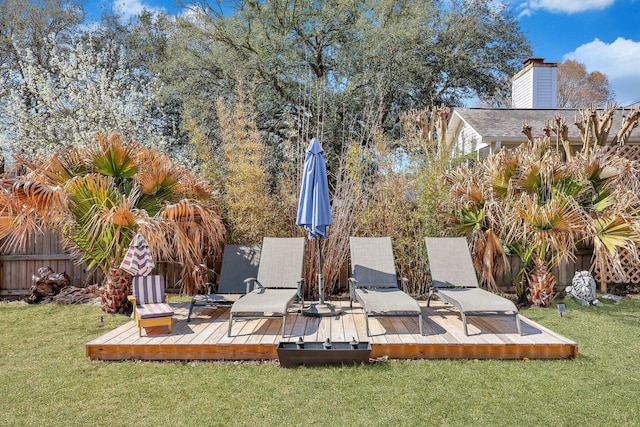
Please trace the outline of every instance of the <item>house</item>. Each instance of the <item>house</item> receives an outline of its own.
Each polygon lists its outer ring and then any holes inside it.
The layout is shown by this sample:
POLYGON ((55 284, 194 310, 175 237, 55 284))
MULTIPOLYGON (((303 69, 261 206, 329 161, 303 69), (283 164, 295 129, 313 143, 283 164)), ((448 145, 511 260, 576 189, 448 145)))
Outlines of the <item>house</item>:
MULTIPOLYGON (((512 98, 513 108, 453 108, 450 117, 446 137, 447 143, 454 143, 456 154, 461 155, 476 153, 477 158, 483 158, 502 149, 514 148, 528 140, 522 132, 523 124, 528 123, 531 127, 534 138, 543 138, 546 121, 553 122, 557 115, 564 118, 569 130, 569 138, 573 145, 581 147, 581 138, 579 128, 574 124, 579 114, 579 109, 556 109, 557 91, 557 63, 546 63, 543 58, 529 58, 524 63, 524 68, 512 78, 512 98)), ((620 128, 624 114, 640 104, 636 104, 617 110, 611 128, 610 139, 620 128)), ((640 144, 640 128, 635 128, 629 139, 629 144, 640 144)))

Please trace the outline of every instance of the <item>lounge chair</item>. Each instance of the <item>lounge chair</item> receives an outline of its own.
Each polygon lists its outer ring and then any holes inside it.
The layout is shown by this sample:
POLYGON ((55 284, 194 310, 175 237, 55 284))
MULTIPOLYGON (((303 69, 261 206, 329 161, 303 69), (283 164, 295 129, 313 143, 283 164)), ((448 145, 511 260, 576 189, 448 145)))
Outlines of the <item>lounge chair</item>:
POLYGON ((249 291, 245 279, 249 277, 255 277, 257 274, 261 248, 260 245, 226 245, 224 249, 220 274, 216 293, 209 292, 207 295, 197 295, 193 297, 190 304, 187 322, 190 322, 193 309, 195 307, 210 306, 208 307, 230 306, 249 291))
POLYGON ((139 331, 139 336, 142 336, 142 328, 158 326, 167 326, 170 334, 172 330, 173 316, 173 309, 165 302, 165 290, 164 277, 159 275, 149 275, 147 276, 134 276, 132 280, 133 288, 133 294, 127 298, 133 303, 133 317, 137 324, 139 331))
POLYGON ((254 289, 242 297, 231 306, 229 319, 228 336, 231 336, 233 320, 240 318, 263 318, 282 317, 282 333, 284 337, 285 330, 287 310, 297 297, 302 302, 303 294, 303 281, 302 276, 304 253, 305 238, 276 238, 264 237, 257 277, 246 279, 247 287, 254 289))
POLYGON ((355 300, 360 303, 364 310, 367 336, 371 336, 369 325, 369 317, 388 317, 417 316, 421 336, 423 333, 422 312, 418 302, 406 293, 407 289, 408 279, 402 278, 402 291, 399 287, 398 279, 396 274, 394 256, 390 237, 350 237, 350 248, 352 271, 352 276, 349 280, 351 306, 355 300))
POLYGON ((514 316, 518 333, 521 334, 520 320, 517 307, 512 301, 480 288, 467 242, 464 237, 446 238, 435 238, 427 237, 425 239, 433 284, 428 298, 427 307, 434 294, 443 302, 454 306, 460 311, 464 329, 464 333, 468 336, 467 317, 472 315, 479 316, 494 314, 504 315, 511 312, 514 316))

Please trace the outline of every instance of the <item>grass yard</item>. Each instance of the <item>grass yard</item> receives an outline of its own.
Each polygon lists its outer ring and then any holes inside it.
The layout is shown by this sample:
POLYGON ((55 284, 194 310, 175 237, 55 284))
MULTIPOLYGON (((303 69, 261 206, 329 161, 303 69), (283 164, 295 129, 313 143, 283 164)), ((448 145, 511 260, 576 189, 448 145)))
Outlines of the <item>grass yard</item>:
POLYGON ((367 425, 426 426, 512 425, 621 426, 640 425, 640 297, 630 297, 617 304, 605 302, 605 307, 582 307, 567 299, 566 319, 560 320, 556 308, 523 310, 523 315, 579 343, 580 356, 575 360, 531 361, 391 361, 368 366, 323 367, 283 369, 276 363, 165 362, 101 362, 89 360, 84 354, 86 342, 130 320, 123 316, 105 316, 106 326, 100 330, 94 326, 102 311, 96 306, 75 306, 0 304, 0 425, 17 426, 182 426, 367 425))

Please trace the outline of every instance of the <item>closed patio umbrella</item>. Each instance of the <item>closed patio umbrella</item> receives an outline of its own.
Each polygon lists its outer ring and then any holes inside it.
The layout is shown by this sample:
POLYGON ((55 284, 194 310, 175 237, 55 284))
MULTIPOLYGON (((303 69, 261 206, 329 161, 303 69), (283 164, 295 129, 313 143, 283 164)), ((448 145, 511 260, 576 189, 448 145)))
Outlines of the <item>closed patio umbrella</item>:
POLYGON ((304 314, 316 316, 332 316, 338 314, 333 306, 324 302, 324 278, 322 274, 322 256, 320 240, 327 238, 327 226, 332 224, 326 166, 322 147, 319 138, 313 138, 308 147, 306 153, 296 223, 307 230, 309 239, 315 239, 317 243, 319 304, 312 304, 310 308, 304 311, 304 314))
POLYGON ((137 233, 132 240, 128 249, 120 266, 120 268, 133 276, 144 276, 149 274, 155 266, 151 254, 148 243, 141 233, 137 233))

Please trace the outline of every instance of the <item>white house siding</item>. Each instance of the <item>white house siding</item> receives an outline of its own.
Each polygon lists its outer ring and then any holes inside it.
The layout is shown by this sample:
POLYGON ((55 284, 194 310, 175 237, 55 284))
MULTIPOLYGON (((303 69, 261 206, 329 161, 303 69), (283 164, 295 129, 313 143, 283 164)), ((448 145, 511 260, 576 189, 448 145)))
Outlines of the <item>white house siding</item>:
POLYGON ((534 63, 526 66, 525 68, 515 75, 512 81, 512 102, 513 108, 521 109, 542 109, 551 108, 555 109, 557 106, 557 63, 534 63))
POLYGON ((482 137, 468 124, 465 122, 460 131, 456 140, 456 148, 457 154, 462 155, 470 153, 475 151, 487 145, 487 144, 482 143, 482 137))
POLYGON ((513 108, 530 108, 533 104, 533 94, 532 87, 534 82, 533 77, 533 73, 529 70, 517 76, 512 83, 512 102, 513 108))
POLYGON ((533 66, 533 104, 530 108, 539 109, 550 108, 557 109, 557 67, 553 66, 540 66, 533 66))

